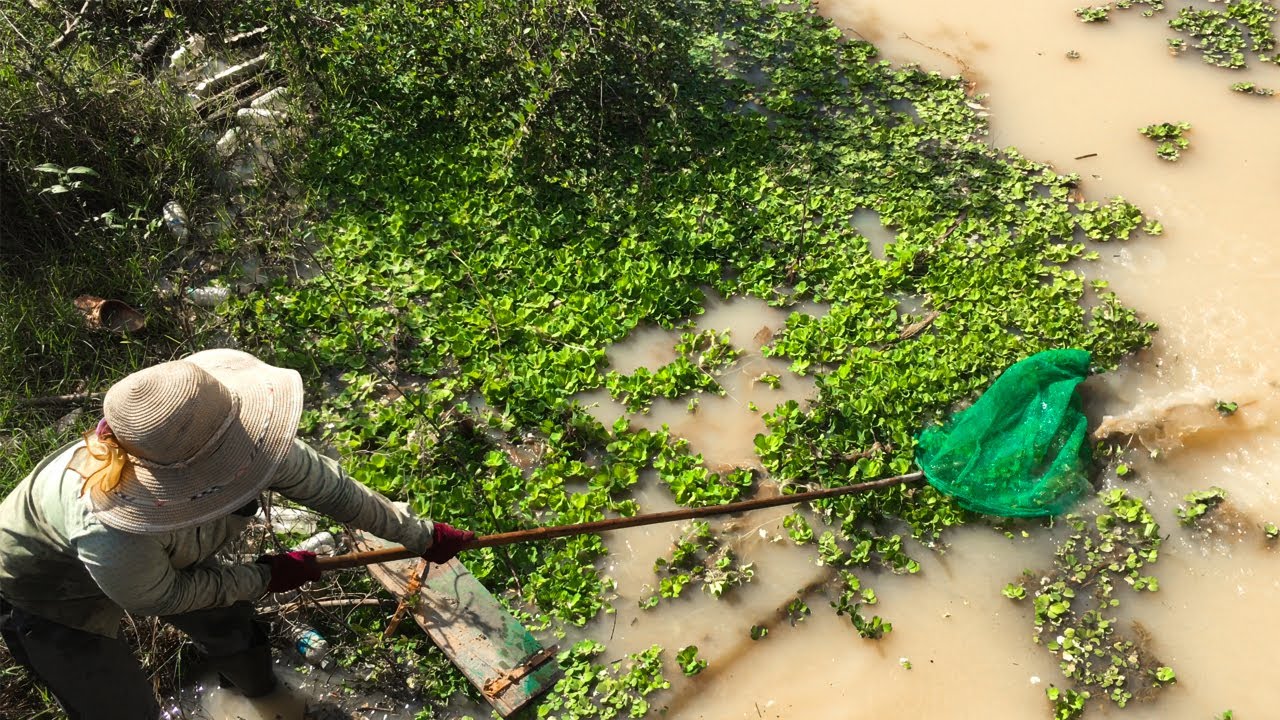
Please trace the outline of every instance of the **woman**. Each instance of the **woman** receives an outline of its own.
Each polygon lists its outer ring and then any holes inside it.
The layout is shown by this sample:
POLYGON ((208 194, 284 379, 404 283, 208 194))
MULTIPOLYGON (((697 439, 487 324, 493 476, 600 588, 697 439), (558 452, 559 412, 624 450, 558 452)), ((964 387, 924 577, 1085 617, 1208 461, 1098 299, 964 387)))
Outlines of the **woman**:
POLYGON ((250 604, 267 593, 294 589, 320 577, 313 552, 262 556, 255 563, 225 564, 214 559, 215 554, 243 531, 258 508, 258 496, 267 489, 337 520, 412 549, 431 562, 444 563, 474 540, 474 533, 413 517, 343 473, 336 463, 295 438, 304 393, 297 372, 270 366, 245 353, 222 349, 202 352, 131 374, 108 390, 99 427, 44 459, 0 504, 0 631, 12 655, 48 686, 72 720, 156 720, 159 710, 139 664, 119 637, 123 613, 159 616, 193 638, 225 681, 251 697, 265 695, 276 687, 266 635, 250 604))

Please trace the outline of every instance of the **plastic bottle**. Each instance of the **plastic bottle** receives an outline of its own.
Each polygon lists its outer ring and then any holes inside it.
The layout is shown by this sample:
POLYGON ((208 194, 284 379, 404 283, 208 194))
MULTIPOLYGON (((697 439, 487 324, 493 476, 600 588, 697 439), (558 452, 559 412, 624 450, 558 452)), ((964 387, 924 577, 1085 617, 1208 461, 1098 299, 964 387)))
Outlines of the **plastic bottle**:
POLYGON ((293 635, 294 648, 307 662, 318 667, 325 668, 329 666, 329 656, 332 649, 327 640, 312 628, 304 626, 298 626, 293 635))
POLYGON ((163 222, 171 234, 179 241, 185 241, 189 235, 188 218, 184 209, 177 201, 169 201, 163 206, 162 213, 163 222))
POLYGON ((293 549, 312 552, 318 555, 325 555, 333 553, 336 549, 337 545, 336 539, 332 533, 327 531, 323 531, 311 536, 297 544, 293 549))
POLYGON ((206 287, 190 288, 187 292, 189 297, 194 304, 200 307, 209 308, 214 308, 226 301, 230 297, 230 292, 229 288, 216 286, 204 286, 206 287))

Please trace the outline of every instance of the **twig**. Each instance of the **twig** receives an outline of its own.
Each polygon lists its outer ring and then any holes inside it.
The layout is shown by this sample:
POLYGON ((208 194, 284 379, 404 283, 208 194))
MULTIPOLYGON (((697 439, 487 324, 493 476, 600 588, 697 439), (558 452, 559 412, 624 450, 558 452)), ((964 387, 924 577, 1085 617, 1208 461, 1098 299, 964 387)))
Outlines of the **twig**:
POLYGON ((61 36, 49 44, 48 49, 54 51, 60 49, 64 44, 78 33, 80 24, 93 4, 95 0, 85 0, 79 11, 76 14, 74 18, 68 25, 65 31, 61 36))
POLYGON ((382 636, 384 640, 391 637, 397 630, 409 608, 411 602, 417 605, 419 592, 423 581, 429 571, 430 565, 427 560, 421 559, 406 589, 384 631, 382 636))
POLYGON ((18 404, 25 406, 38 407, 85 403, 100 403, 105 395, 105 392, 94 392, 92 393, 74 393, 62 395, 19 399, 18 404))
POLYGON ((920 46, 949 58, 959 66, 965 74, 971 73, 971 68, 963 59, 952 53, 929 44, 918 40, 903 32, 899 37, 907 40, 920 46))
POLYGON ((317 600, 300 600, 259 609, 259 613, 286 613, 306 607, 337 608, 390 605, 397 601, 391 598, 365 597, 350 597, 348 598, 336 598, 317 600))
POLYGON ((919 321, 910 324, 902 328, 899 333, 898 340, 904 340, 913 338, 927 328, 939 317, 941 313, 935 310, 928 313, 919 321))

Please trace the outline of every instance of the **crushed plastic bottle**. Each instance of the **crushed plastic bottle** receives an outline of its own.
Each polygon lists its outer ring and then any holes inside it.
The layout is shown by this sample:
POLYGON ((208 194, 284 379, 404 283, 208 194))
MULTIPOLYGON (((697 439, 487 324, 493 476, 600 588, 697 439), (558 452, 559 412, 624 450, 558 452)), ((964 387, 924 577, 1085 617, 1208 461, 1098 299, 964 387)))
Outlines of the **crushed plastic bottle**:
POLYGON ((323 531, 311 536, 294 546, 294 550, 308 551, 320 555, 325 555, 332 554, 337 548, 337 541, 335 537, 331 532, 323 531))
POLYGON ((188 69, 192 61, 204 52, 206 44, 205 38, 200 35, 190 35, 185 43, 172 53, 170 57, 170 67, 178 72, 188 69))
POLYGON ((233 127, 227 130, 215 143, 215 148, 218 154, 223 157, 229 157, 235 154, 239 148, 240 140, 240 132, 239 128, 233 127))
POLYGON ((227 301, 230 295, 230 289, 225 287, 213 286, 204 286, 206 287, 193 288, 187 289, 187 294, 190 300, 197 306, 207 308, 214 308, 227 301))
POLYGON ((283 112, 262 108, 242 108, 237 111, 236 116, 238 121, 243 126, 272 126, 280 124, 287 117, 283 112))
POLYGON ((330 665, 329 658, 332 648, 325 638, 312 628, 304 626, 298 626, 292 636, 295 650, 309 663, 320 668, 326 668, 330 665))
POLYGON ((271 90, 253 99, 250 103, 250 108, 256 109, 277 110, 282 110, 286 100, 288 92, 285 87, 276 87, 271 90))
POLYGON ((171 200, 164 205, 162 211, 163 222, 174 238, 181 242, 186 240, 189 235, 188 218, 184 208, 176 201, 171 200))

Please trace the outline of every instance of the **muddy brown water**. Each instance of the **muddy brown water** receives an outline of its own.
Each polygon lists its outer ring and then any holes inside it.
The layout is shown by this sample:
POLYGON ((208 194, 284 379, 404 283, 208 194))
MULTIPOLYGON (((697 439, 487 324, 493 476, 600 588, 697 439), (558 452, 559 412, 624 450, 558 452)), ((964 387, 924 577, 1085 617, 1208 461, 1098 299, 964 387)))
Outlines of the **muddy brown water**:
MULTIPOLYGON (((1209 67, 1193 56, 1169 57, 1164 19, 1145 19, 1136 11, 1113 13, 1111 23, 1085 25, 1072 16, 1079 0, 898 0, 825 0, 821 10, 852 34, 874 42, 888 60, 966 76, 986 98, 993 142, 1078 175, 1089 200, 1121 194, 1164 223, 1165 235, 1100 248, 1104 261, 1089 271, 1107 278, 1122 300, 1162 326, 1154 345, 1115 373, 1089 381, 1095 423, 1110 415, 1112 426, 1137 434, 1132 491, 1149 499, 1168 539, 1154 569, 1161 590, 1139 598, 1123 594, 1125 620, 1137 620, 1151 633, 1152 650, 1177 671, 1178 683, 1149 703, 1091 706, 1088 717, 1206 720, 1230 708, 1240 719, 1276 717, 1275 647, 1280 646, 1280 625, 1270 621, 1280 599, 1280 556, 1263 541, 1261 523, 1280 520, 1280 494, 1273 469, 1280 465, 1280 334, 1274 331, 1280 296, 1280 245, 1275 231, 1280 180, 1280 101, 1232 94, 1229 84, 1244 79, 1280 88, 1280 70, 1268 66, 1235 73, 1209 67), (1211 485, 1227 489, 1236 522, 1223 532, 1196 536, 1179 528, 1172 512, 1184 493, 1211 485), (1137 127, 1178 119, 1192 123, 1191 148, 1177 164, 1161 161, 1137 127), (1229 419, 1208 410, 1217 399, 1238 402, 1242 409, 1229 419)), ((669 652, 694 643, 711 666, 689 681, 668 661, 673 688, 655 699, 668 718, 926 718, 1016 720, 1051 717, 1043 688, 1064 681, 1050 653, 1032 643, 1030 608, 1001 597, 1000 588, 1026 568, 1046 568, 1052 560, 1053 539, 1046 531, 1011 539, 989 528, 965 528, 948 536, 945 553, 912 548, 923 567, 918 575, 868 578, 894 631, 879 641, 861 640, 820 594, 807 597, 814 614, 792 627, 777 609, 828 575, 811 550, 792 547, 780 527, 785 508, 726 519, 712 525, 756 570, 756 580, 717 601, 691 587, 686 598, 643 612, 637 604, 656 581, 651 564, 678 538, 679 526, 637 528, 609 535, 607 571, 617 579, 616 612, 589 627, 586 635, 608 643, 607 661, 658 643, 669 652), (748 638, 752 624, 772 628, 762 641, 748 638)), ((725 380, 726 397, 702 396, 696 413, 689 413, 685 400, 659 402, 632 422, 651 429, 667 423, 713 466, 754 465, 752 437, 764 429, 759 416, 781 401, 811 397, 813 382, 785 373, 785 363, 758 356, 762 328, 781 328, 786 314, 758 303, 712 301, 698 326, 725 330, 746 354, 725 380), (779 390, 752 381, 765 371, 783 375, 779 390)), ((670 360, 673 337, 659 330, 641 330, 609 353, 614 368, 656 367, 670 360)), ((583 397, 602 421, 611 422, 623 412, 601 392, 583 397)), ((672 507, 666 492, 649 484, 639 493, 643 512, 672 507)))

